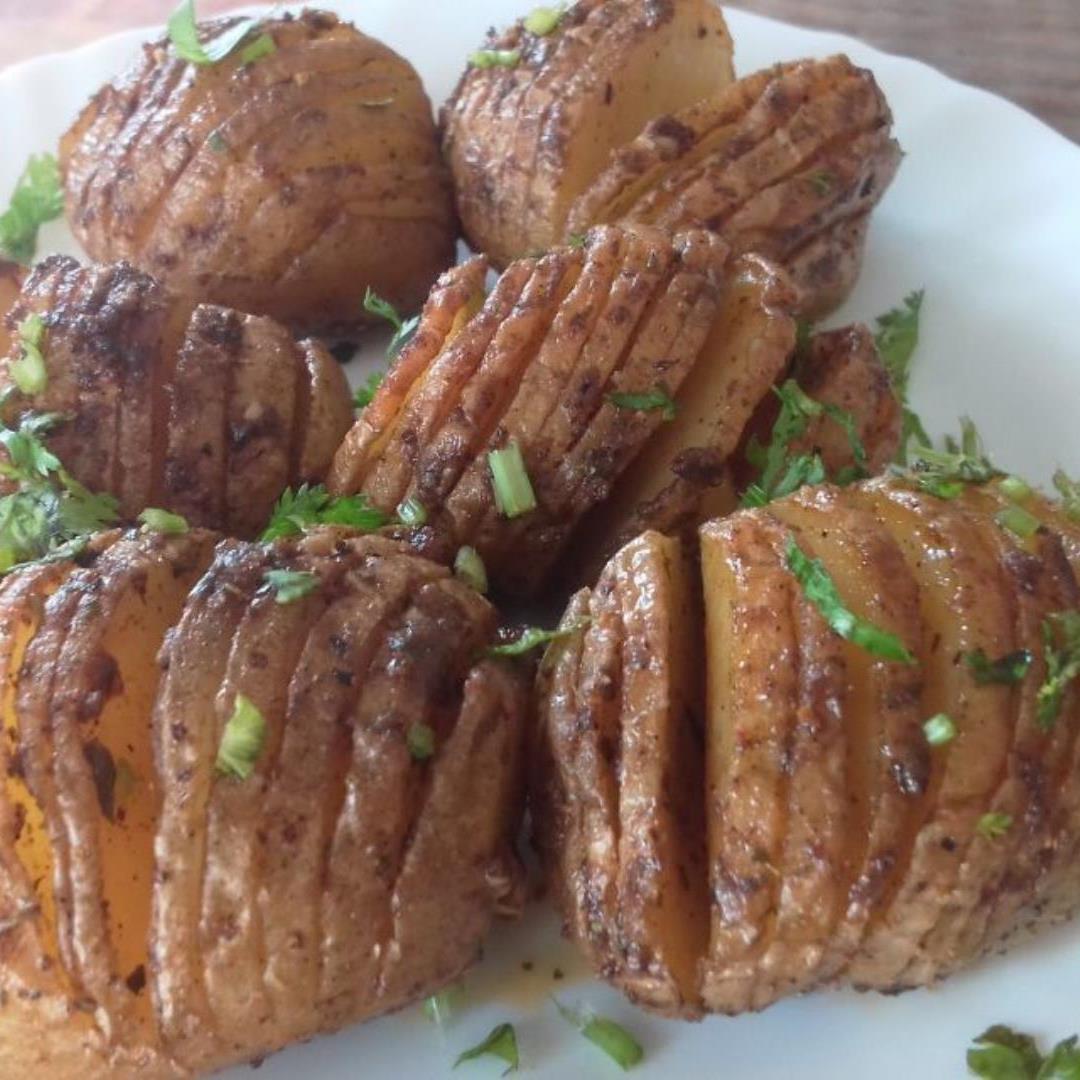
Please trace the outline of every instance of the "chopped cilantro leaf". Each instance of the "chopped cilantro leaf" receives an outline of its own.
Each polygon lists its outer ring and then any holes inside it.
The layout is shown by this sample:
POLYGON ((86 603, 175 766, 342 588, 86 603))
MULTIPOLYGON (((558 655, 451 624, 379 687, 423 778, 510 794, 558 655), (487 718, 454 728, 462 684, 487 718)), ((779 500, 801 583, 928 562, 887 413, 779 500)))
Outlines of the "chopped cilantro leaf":
POLYGON ((598 1047, 625 1071, 640 1063, 644 1056, 644 1052, 640 1044, 624 1027, 612 1020, 598 1016, 588 1008, 572 1009, 553 999, 554 1004, 561 1016, 591 1042, 598 1047))
POLYGON ((303 533, 306 529, 325 524, 346 526, 363 532, 375 531, 388 523, 387 516, 369 503, 364 495, 331 497, 324 486, 303 484, 298 490, 286 489, 276 504, 270 520, 261 537, 263 542, 303 533))
MULTIPOLYGON (((182 59, 199 66, 208 66, 219 62, 231 54, 260 24, 262 20, 256 17, 244 17, 215 36, 205 40, 201 39, 193 0, 182 0, 168 20, 167 32, 176 54, 182 59)), ((257 45, 261 38, 270 35, 262 35, 245 49, 241 56, 242 63, 246 64, 274 50, 271 38, 269 49, 265 44, 257 45), (244 54, 253 49, 255 54, 248 59, 244 54)))
POLYGON ((312 572, 281 569, 274 569, 266 571, 264 578, 266 585, 276 593, 276 602, 280 605, 290 604, 310 594, 319 587, 320 581, 318 575, 312 572))
POLYGON ((216 769, 221 774, 245 781, 252 773, 263 748, 266 734, 265 720, 259 709, 244 694, 236 694, 233 712, 224 728, 216 757, 216 769))
POLYGON ((676 416, 676 402, 661 388, 657 387, 650 391, 641 393, 628 393, 612 392, 607 395, 609 401, 618 408, 631 411, 661 411, 664 419, 668 421, 674 420, 676 416))
POLYGON ((997 684, 1013 684, 1022 681, 1030 669, 1033 659, 1032 653, 1027 648, 1006 654, 995 660, 990 660, 981 648, 965 655, 965 661, 972 670, 975 681, 978 685, 997 684))
POLYGON ((519 1055, 515 1030, 512 1024, 503 1023, 496 1026, 484 1040, 459 1054, 454 1063, 455 1069, 464 1062, 488 1055, 495 1056, 508 1064, 504 1075, 519 1068, 519 1055))
POLYGON ((59 167, 56 159, 51 153, 31 156, 15 187, 8 208, 0 217, 0 254, 16 262, 28 264, 35 254, 39 228, 44 224, 56 218, 62 213, 64 202, 59 167))
POLYGON ((1047 669, 1046 677, 1038 692, 1037 699, 1037 714, 1039 725, 1045 730, 1051 730, 1059 716, 1065 693, 1070 683, 1080 675, 1080 611, 1065 611, 1052 614, 1044 621, 1041 628, 1047 669))

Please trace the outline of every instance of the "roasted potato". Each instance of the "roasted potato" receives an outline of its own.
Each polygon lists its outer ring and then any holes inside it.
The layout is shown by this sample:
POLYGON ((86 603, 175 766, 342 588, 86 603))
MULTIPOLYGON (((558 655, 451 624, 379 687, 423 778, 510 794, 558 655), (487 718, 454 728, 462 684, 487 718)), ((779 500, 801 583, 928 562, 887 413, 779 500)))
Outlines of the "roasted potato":
POLYGON ((715 0, 578 0, 556 22, 533 15, 501 33, 492 30, 443 110, 441 120, 443 149, 453 177, 458 210, 468 242, 501 269, 513 260, 549 248, 561 239, 571 204, 603 170, 611 151, 629 141, 656 115, 676 111, 717 92, 732 80, 732 42, 715 0))
MULTIPOLYGON (((449 178, 441 159, 430 104, 414 68, 388 48, 324 11, 267 19, 257 30, 273 39, 275 50, 248 64, 241 47, 215 65, 195 66, 178 57, 166 40, 146 45, 137 65, 97 93, 60 142, 69 225, 92 258, 102 263, 126 258, 193 301, 214 303, 274 318, 300 334, 349 335, 366 319, 361 303, 368 286, 404 311, 416 310, 437 274, 453 261, 456 227, 449 178)), ((204 38, 228 30, 233 18, 204 24, 204 38)))
MULTIPOLYGON (((32 313, 43 320, 46 384, 39 393, 16 396, 6 408, 11 423, 26 409, 60 414, 61 420, 48 434, 47 443, 75 478, 92 490, 116 495, 122 516, 130 520, 147 506, 160 506, 182 513, 194 524, 221 528, 241 537, 253 536, 265 523, 277 498, 288 484, 323 481, 336 448, 353 420, 351 397, 342 371, 325 347, 309 339, 296 344, 287 330, 272 320, 178 298, 152 278, 125 263, 84 268, 68 257, 50 256, 30 273, 5 323, 13 334, 32 313)), ((0 362, 0 389, 13 383, 11 365, 23 355, 17 339, 0 362)))
POLYGON ((0 260, 0 356, 5 355, 11 347, 12 334, 7 325, 4 317, 10 310, 17 300, 25 274, 24 269, 17 264, 0 260))
POLYGON ((48 1075, 59 1080, 190 1075, 263 1056, 287 1043, 401 1006, 455 978, 473 961, 495 911, 519 894, 520 870, 511 846, 520 815, 524 686, 506 661, 476 659, 495 631, 496 613, 480 595, 396 539, 322 529, 295 540, 256 546, 195 531, 179 537, 133 534, 96 543, 81 566, 47 563, 14 573, 0 585, 0 664, 4 667, 2 787, 0 794, 0 911, 4 920, 0 1068, 4 1076, 48 1075), (298 572, 311 587, 285 603, 268 571, 298 572), (256 731, 245 752, 231 748, 241 708, 256 731))
POLYGON ((389 513, 406 497, 420 500, 432 521, 479 551, 493 580, 506 592, 528 595, 541 586, 588 511, 614 496, 614 509, 599 512, 578 555, 610 554, 625 528, 694 524, 744 426, 788 360, 796 341, 790 289, 769 263, 749 255, 726 267, 726 247, 712 235, 701 231, 673 238, 656 230, 607 227, 592 231, 582 243, 511 264, 475 316, 467 306, 483 278, 483 262, 475 261, 446 275, 426 306, 416 335, 336 455, 328 485, 337 493, 360 492, 389 513), (538 506, 512 521, 500 511, 493 487, 488 453, 514 444, 520 450, 538 506))
POLYGON ((1075 856, 1080 840, 1080 793, 1075 771, 1080 729, 1080 685, 1074 677, 1052 692, 1050 651, 1066 648, 1064 618, 1080 618, 1078 524, 1037 494, 1022 504, 1042 525, 1030 536, 1018 536, 999 522, 1008 498, 995 480, 947 501, 920 489, 916 474, 836 487, 805 488, 794 495, 702 526, 699 570, 673 539, 646 532, 611 559, 595 587, 576 594, 562 623, 570 636, 551 645, 538 675, 538 729, 532 781, 537 839, 566 928, 600 973, 647 1007, 675 1016, 759 1009, 786 995, 835 982, 888 992, 929 983, 999 946, 1014 930, 1071 913, 1077 907, 1075 856))
POLYGON ((860 267, 868 215, 892 181, 902 153, 891 135, 891 112, 870 71, 854 67, 844 55, 783 65, 748 76, 699 103, 653 120, 636 139, 616 152, 606 170, 577 199, 568 216, 566 230, 577 233, 594 224, 633 221, 671 229, 708 228, 717 231, 736 253, 752 251, 772 259, 788 270, 800 291, 799 314, 812 319, 833 310, 849 293, 860 267))

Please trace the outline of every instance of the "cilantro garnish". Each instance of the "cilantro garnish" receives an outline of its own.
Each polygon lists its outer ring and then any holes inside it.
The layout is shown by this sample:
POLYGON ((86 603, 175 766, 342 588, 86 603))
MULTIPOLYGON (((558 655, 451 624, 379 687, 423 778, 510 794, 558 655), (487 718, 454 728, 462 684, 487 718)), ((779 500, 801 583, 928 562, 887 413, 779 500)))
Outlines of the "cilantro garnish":
POLYGON ((879 628, 855 615, 845 604, 835 584, 820 560, 810 558, 799 546, 794 537, 789 537, 786 552, 786 561, 788 568, 802 587, 807 600, 816 608, 833 631, 846 640, 883 659, 915 665, 916 659, 897 636, 879 628))
POLYGON ((966 1063, 971 1075, 988 1080, 1074 1080, 1080 1076, 1080 1050, 1077 1046, 1078 1038, 1074 1036, 1057 1043, 1048 1055, 1043 1055, 1032 1037, 1015 1031, 1004 1025, 994 1025, 975 1039, 973 1047, 967 1051, 966 1063))
POLYGON ((1006 654, 995 660, 990 660, 981 648, 965 655, 965 661, 972 670, 975 681, 978 685, 997 684, 1013 684, 1022 681, 1030 669, 1033 659, 1032 653, 1025 648, 1006 654))
POLYGON ((390 519, 383 512, 372 506, 364 495, 332 497, 323 485, 303 485, 295 491, 289 487, 278 500, 261 540, 265 542, 283 537, 298 535, 317 525, 341 525, 364 532, 372 532, 386 525, 390 519))
POLYGON ((508 1064, 503 1076, 519 1068, 519 1055, 515 1030, 512 1024, 502 1023, 494 1028, 484 1040, 459 1054, 454 1063, 455 1069, 464 1062, 488 1055, 495 1056, 508 1064))
POLYGON ((482 70, 496 67, 513 68, 518 64, 521 58, 521 51, 517 49, 480 49, 469 56, 468 61, 470 66, 482 70))
POLYGON ((353 395, 353 404, 355 409, 362 409, 371 403, 377 391, 385 378, 385 372, 377 371, 370 373, 364 384, 356 388, 353 395))
POLYGON ((276 602, 280 605, 288 605, 310 594, 320 586, 319 576, 313 572, 282 569, 271 569, 264 574, 264 580, 269 589, 274 589, 276 602))
POLYGON ((899 463, 906 464, 908 451, 912 438, 919 445, 930 445, 930 440, 919 417, 908 405, 908 389, 911 361, 919 340, 919 323, 924 291, 920 289, 905 297, 901 306, 890 310, 876 319, 877 327, 875 342, 883 363, 902 406, 902 424, 900 444, 897 459, 899 463))
MULTIPOLYGON (((220 62, 232 53, 264 21, 258 17, 244 17, 209 40, 201 40, 193 0, 182 0, 168 20, 167 32, 176 54, 182 59, 199 66, 208 66, 220 62)), ((270 35, 263 33, 253 40, 242 50, 240 58, 243 65, 252 63, 259 58, 275 51, 276 47, 270 35)))
POLYGON ((15 186, 8 209, 0 217, 0 254, 16 262, 28 264, 35 254, 38 232, 41 225, 58 217, 63 211, 64 201, 59 168, 56 158, 51 154, 32 155, 15 186))
POLYGON ((233 712, 224 728, 216 757, 216 768, 219 773, 240 780, 246 780, 252 773, 263 748, 266 734, 266 724, 261 712, 244 694, 236 694, 233 712))
POLYGON ((1065 513, 1071 520, 1080 522, 1080 481, 1072 480, 1063 470, 1057 469, 1052 478, 1053 484, 1062 501, 1062 507, 1065 513))
POLYGON ((780 411, 773 426, 768 447, 763 447, 754 439, 747 448, 747 459, 761 471, 757 482, 749 486, 742 498, 742 506, 761 506, 792 493, 802 486, 823 483, 828 479, 823 461, 817 451, 792 454, 791 444, 804 435, 812 419, 825 415, 842 428, 850 444, 854 464, 833 478, 839 484, 849 483, 866 475, 867 456, 853 416, 849 412, 830 403, 818 402, 805 393, 793 378, 773 389, 781 401, 780 411))
POLYGON ((31 313, 18 326, 18 341, 23 354, 9 364, 9 370, 13 381, 20 392, 27 396, 33 396, 44 391, 47 384, 47 374, 43 350, 45 338, 45 323, 39 314, 31 313))
POLYGON ((602 1050, 625 1071, 640 1063, 644 1056, 644 1052, 640 1044, 624 1027, 612 1020, 598 1016, 589 1008, 571 1009, 553 998, 554 1003, 560 1015, 587 1039, 602 1050))
POLYGON ((386 349, 387 359, 394 359, 411 339, 419 326, 420 316, 416 315, 406 319, 402 318, 394 306, 382 298, 369 287, 366 292, 363 302, 364 310, 385 320, 393 326, 394 333, 386 349))
POLYGON ((569 626, 548 630, 536 627, 527 627, 513 640, 488 647, 483 653, 489 657, 514 657, 522 655, 540 646, 569 637, 581 631, 587 624, 587 620, 569 626))

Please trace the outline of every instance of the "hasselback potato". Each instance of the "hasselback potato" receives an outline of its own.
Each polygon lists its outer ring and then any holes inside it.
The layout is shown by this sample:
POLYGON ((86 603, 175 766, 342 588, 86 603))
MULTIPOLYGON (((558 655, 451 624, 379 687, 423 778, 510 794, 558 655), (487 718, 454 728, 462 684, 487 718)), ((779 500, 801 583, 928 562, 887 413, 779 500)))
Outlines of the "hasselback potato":
POLYGON ((503 32, 491 31, 441 112, 443 150, 453 176, 457 206, 467 241, 500 268, 518 258, 549 248, 562 238, 570 205, 604 168, 610 152, 634 137, 655 115, 678 110, 718 91, 732 80, 732 42, 720 10, 714 0, 579 0, 561 14, 555 8, 539 10, 503 32))
POLYGON ((80 1079, 187 1075, 262 1056, 284 1044, 401 1006, 453 979, 473 960, 496 908, 517 904, 519 869, 511 847, 519 812, 523 687, 504 661, 476 659, 493 636, 497 615, 480 595, 396 539, 323 530, 271 545, 220 542, 210 533, 103 535, 76 564, 57 562, 18 570, 0 583, 0 657, 4 678, 0 803, 0 913, 5 933, 0 979, 0 1073, 80 1079))
POLYGON ((901 159, 900 149, 891 134, 891 112, 871 72, 854 66, 845 56, 783 64, 751 75, 682 110, 655 118, 636 139, 614 153, 606 169, 578 199, 569 214, 566 228, 574 233, 601 222, 641 222, 675 230, 702 227, 716 230, 736 253, 752 251, 771 258, 788 270, 800 291, 800 314, 815 318, 837 307, 850 291, 860 268, 869 216, 891 182, 901 159))
MULTIPOLYGON (((324 11, 263 20, 256 33, 273 41, 272 49, 249 61, 240 47, 215 64, 197 65, 181 58, 165 39, 145 46, 140 61, 94 96, 60 143, 70 227, 92 258, 103 263, 125 258, 191 298, 272 316, 298 333, 350 334, 366 319, 361 303, 368 286, 405 311, 417 308, 437 274, 452 262, 456 229, 448 176, 441 160, 430 104, 414 68, 392 50, 324 11)), ((201 27, 203 40, 225 33, 237 20, 225 18, 201 27)))
POLYGON ((24 276, 24 269, 17 264, 0 260, 0 356, 6 355, 11 346, 12 336, 4 318, 17 300, 24 276))
POLYGON ((21 329, 32 319, 40 319, 44 385, 12 398, 4 407, 9 424, 27 409, 59 416, 45 440, 70 473, 90 490, 116 495, 121 515, 130 521, 147 506, 163 507, 184 514, 192 522, 249 538, 264 526, 276 499, 287 485, 322 481, 353 416, 350 392, 341 369, 327 349, 311 339, 298 342, 275 321, 181 298, 127 263, 85 267, 65 256, 51 256, 33 268, 4 324, 15 339, 0 362, 0 389, 14 386, 14 367, 24 355, 21 329))
MULTIPOLYGON (((702 230, 673 237, 653 228, 600 227, 575 244, 511 264, 481 306, 485 262, 477 258, 445 275, 426 304, 416 333, 336 454, 328 485, 337 493, 362 493, 387 514, 408 498, 420 501, 431 523, 480 553, 495 584, 508 594, 531 595, 545 582, 574 538, 564 571, 571 578, 605 559, 642 529, 692 530, 702 519, 731 509, 728 463, 754 419, 788 369, 795 350, 794 294, 781 271, 755 255, 731 258, 718 237, 702 230), (492 453, 521 453, 520 471, 536 504, 515 512, 502 504, 492 453)), ((866 331, 850 331, 855 335, 813 345, 815 379, 826 395, 844 396, 827 371, 848 366, 891 398, 892 394, 866 331)), ((892 458, 899 430, 876 420, 863 426, 878 462, 892 458)), ((860 418, 868 405, 884 409, 879 397, 846 394, 860 418)))
POLYGON ((678 1016, 761 1008, 786 995, 835 982, 888 992, 931 983, 1000 945, 1016 930, 1071 913, 1077 905, 1075 858, 1080 838, 1080 687, 1069 672, 1080 650, 1080 525, 1049 502, 994 480, 945 499, 925 491, 917 473, 839 488, 817 487, 702 527, 699 563, 676 540, 645 533, 612 558, 595 587, 576 594, 562 624, 578 631, 552 646, 540 672, 534 823, 566 927, 599 972, 645 1006, 678 1016))

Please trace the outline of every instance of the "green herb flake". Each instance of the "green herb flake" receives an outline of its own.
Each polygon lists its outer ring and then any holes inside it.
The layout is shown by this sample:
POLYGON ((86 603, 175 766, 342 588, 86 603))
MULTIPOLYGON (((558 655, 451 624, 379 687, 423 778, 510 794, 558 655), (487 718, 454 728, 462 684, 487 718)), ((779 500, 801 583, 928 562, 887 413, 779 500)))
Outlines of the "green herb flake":
POLYGON ((523 21, 523 26, 525 30, 537 36, 546 36, 555 31, 565 14, 566 8, 561 5, 557 7, 543 6, 537 7, 526 16, 523 21))
POLYGON ((1045 1058, 1032 1037, 1015 1031, 1004 1025, 995 1025, 973 1040, 975 1045, 968 1050, 966 1059, 969 1073, 984 1080, 1080 1080, 1080 1055, 1076 1036, 1060 1041, 1045 1058))
POLYGON ((223 731, 216 758, 216 769, 220 774, 242 780, 249 778, 263 749, 266 733, 265 719, 259 709, 244 694, 236 694, 232 714, 223 731))
POLYGON ((516 67, 521 58, 521 51, 517 49, 482 49, 471 54, 468 60, 469 65, 475 68, 483 70, 499 67, 506 68, 516 67))
POLYGON ((182 59, 199 66, 208 66, 220 62, 232 53, 260 23, 261 19, 253 17, 243 17, 216 36, 205 41, 201 39, 193 0, 182 0, 168 20, 167 33, 177 55, 182 59))
POLYGON ((210 133, 207 139, 207 145, 212 152, 219 154, 226 153, 229 149, 228 144, 219 131, 215 130, 210 133))
POLYGON ((817 170, 809 175, 807 179, 815 194, 824 197, 832 193, 836 183, 836 177, 832 173, 825 170, 817 170))
POLYGON ((386 349, 386 356, 390 359, 394 359, 411 339, 419 326, 420 316, 416 315, 407 319, 402 318, 395 307, 368 287, 362 304, 365 311, 389 322, 394 327, 394 333, 386 349))
POLYGON ((427 523, 428 517, 426 509, 422 503, 414 497, 408 497, 399 504, 396 511, 398 520, 403 524, 410 527, 420 527, 427 523))
POLYGON ((354 391, 353 398, 353 404, 355 409, 359 410, 368 407, 385 378, 386 372, 377 371, 369 374, 365 382, 354 391))
POLYGON ((1066 515, 1073 521, 1080 522, 1080 481, 1072 480, 1063 470, 1059 469, 1054 472, 1052 479, 1053 484, 1062 500, 1062 507, 1066 515))
POLYGON ((433 729, 427 724, 420 722, 413 722, 406 733, 406 743, 411 757, 416 761, 423 761, 432 757, 435 752, 436 737, 433 729))
POLYGON ((939 746, 947 744, 956 737, 956 729, 954 721, 947 715, 943 713, 938 713, 924 722, 923 727, 925 737, 930 746, 939 746))
POLYGON ((583 249, 587 241, 587 233, 583 232, 573 232, 568 235, 566 242, 569 247, 573 249, 583 249))
POLYGON ((1011 505, 995 514, 995 520, 1000 526, 1022 539, 1029 539, 1037 533, 1040 527, 1040 522, 1035 516, 1017 505, 1011 505))
POLYGON ((320 586, 320 580, 317 574, 309 571, 300 571, 280 569, 266 571, 264 578, 266 585, 276 593, 276 602, 281 605, 288 605, 314 592, 320 586))
POLYGON ((1013 825, 1013 817, 1007 813, 997 812, 989 812, 982 815, 976 825, 976 830, 979 835, 990 840, 998 839, 1004 836, 1013 825))
POLYGON ((1080 675, 1080 611, 1065 611, 1052 614, 1043 621, 1041 629, 1047 670, 1046 677, 1037 694, 1037 717, 1040 727, 1046 731, 1052 729, 1060 713, 1065 693, 1070 683, 1080 675))
POLYGON ((331 497, 324 486, 303 484, 298 490, 287 488, 278 501, 260 540, 267 542, 283 537, 299 535, 308 529, 321 525, 338 525, 364 532, 373 532, 388 524, 388 518, 383 512, 372 506, 364 495, 331 497))
POLYGON ((59 167, 54 155, 46 153, 31 156, 13 191, 8 208, 0 217, 0 255, 19 263, 29 264, 36 251, 38 232, 42 225, 60 216, 65 205, 59 167))
POLYGON ((598 1016, 588 1009, 572 1009, 553 999, 555 1005, 561 1016, 572 1025, 587 1039, 602 1050, 625 1071, 640 1063, 645 1055, 642 1046, 624 1027, 612 1020, 598 1016))
POLYGON ((458 980, 434 994, 427 997, 424 1001, 422 1007, 425 1017, 439 1027, 445 1027, 460 1008, 465 996, 465 989, 462 981, 458 980))
POLYGON ((144 531, 156 532, 166 534, 180 535, 188 532, 190 527, 186 519, 182 516, 164 509, 156 508, 146 508, 139 515, 137 519, 143 527, 144 531))
POLYGON ((270 34, 265 32, 260 34, 242 48, 240 55, 240 63, 244 66, 250 65, 267 56, 271 55, 277 51, 276 43, 270 34))
POLYGON ((10 364, 9 370, 13 381, 21 393, 27 396, 34 396, 44 391, 47 385, 47 372, 43 352, 43 347, 45 336, 45 323, 40 315, 33 313, 25 318, 18 327, 18 341, 23 354, 10 364))
POLYGON ((974 423, 967 417, 961 419, 961 441, 946 437, 944 450, 937 450, 928 443, 909 449, 910 468, 898 470, 898 474, 919 489, 942 499, 955 499, 962 493, 966 485, 984 484, 1001 476, 1001 472, 991 463, 984 450, 981 438, 974 423))
POLYGON ((496 1026, 483 1041, 459 1054, 454 1063, 455 1069, 464 1062, 476 1059, 488 1055, 496 1057, 508 1064, 503 1076, 519 1068, 519 1055, 515 1029, 512 1024, 503 1023, 496 1026))
POLYGON ((1027 499, 1032 495, 1032 487, 1022 478, 1015 475, 1008 475, 998 480, 998 488, 1005 497, 1016 503, 1027 499))
POLYGON ((466 545, 459 548, 455 557, 453 569, 456 577, 479 593, 486 594, 488 590, 488 579, 485 566, 481 557, 475 548, 466 545))
POLYGON ((1014 684, 1022 681, 1029 672, 1033 659, 1032 653, 1025 648, 1006 654, 995 660, 991 660, 981 648, 965 654, 965 661, 972 670, 975 681, 978 685, 999 684, 1014 684))
POLYGON ((518 636, 512 640, 488 647, 484 654, 489 657, 515 657, 523 655, 540 646, 545 646, 553 642, 565 639, 578 633, 588 624, 586 620, 571 625, 550 630, 534 627, 527 627, 518 636))
POLYGON ((512 439, 504 448, 488 452, 488 460, 497 510, 509 519, 516 518, 536 508, 537 502, 519 445, 512 439))
POLYGON ((901 437, 897 460, 901 464, 906 464, 911 440, 922 446, 930 445, 930 440, 919 417, 908 405, 908 389, 912 359, 918 343, 920 317, 925 291, 920 289, 905 297, 901 306, 877 317, 876 347, 902 405, 902 420, 901 437))
POLYGON ((675 401, 661 388, 657 387, 650 391, 642 393, 628 393, 612 392, 607 395, 608 400, 618 408, 630 411, 661 411, 664 421, 671 421, 675 419, 677 410, 675 401))
POLYGON ((834 582, 821 562, 806 555, 793 537, 789 537, 786 552, 786 561, 788 568, 802 587, 807 600, 816 608, 834 632, 873 655, 887 660, 915 665, 916 659, 897 636, 879 628, 855 615, 844 603, 834 582))

